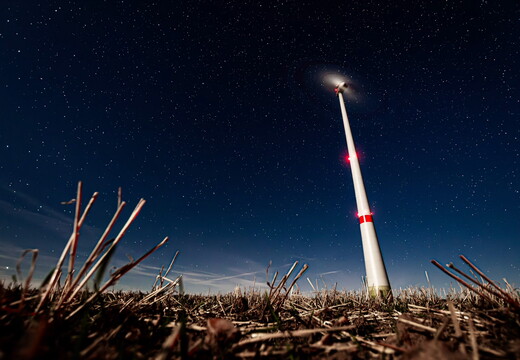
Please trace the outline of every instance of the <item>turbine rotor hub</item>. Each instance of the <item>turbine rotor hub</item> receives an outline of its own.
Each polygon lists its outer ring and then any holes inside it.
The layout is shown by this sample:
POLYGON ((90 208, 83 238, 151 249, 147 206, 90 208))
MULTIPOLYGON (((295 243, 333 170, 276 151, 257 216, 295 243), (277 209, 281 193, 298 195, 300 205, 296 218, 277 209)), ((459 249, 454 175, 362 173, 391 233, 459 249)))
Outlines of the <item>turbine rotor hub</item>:
POLYGON ((343 92, 347 90, 348 86, 345 82, 340 82, 335 88, 335 92, 337 96, 340 92, 343 92))

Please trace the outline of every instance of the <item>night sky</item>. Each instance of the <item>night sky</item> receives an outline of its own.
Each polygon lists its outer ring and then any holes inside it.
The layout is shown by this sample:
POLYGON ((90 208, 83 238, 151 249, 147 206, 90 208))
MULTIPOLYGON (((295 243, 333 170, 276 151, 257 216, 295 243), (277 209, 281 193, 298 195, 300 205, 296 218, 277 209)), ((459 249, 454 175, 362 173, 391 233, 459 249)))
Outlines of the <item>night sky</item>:
MULTIPOLYGON (((301 2, 221 1, 2 1, 0 8, 0 276, 9 280, 22 249, 40 248, 36 284, 51 269, 71 233, 75 206, 59 204, 74 198, 78 180, 84 181, 85 201, 95 190, 101 193, 81 233, 79 258, 87 255, 115 211, 119 185, 128 204, 119 228, 142 196, 148 203, 120 245, 114 267, 139 256, 168 235, 171 242, 120 282, 122 288, 149 289, 160 266, 168 264, 176 249, 181 252, 173 271, 183 275, 188 292, 227 291, 235 287, 265 286, 265 269, 286 271, 295 260, 310 265, 306 277, 330 288, 337 282, 339 289, 360 289, 364 266, 350 169, 345 162, 346 146, 337 98, 320 82, 323 72, 337 72, 351 78, 361 96, 347 105, 376 228, 393 288, 426 285, 425 269, 436 287, 449 287, 449 279, 428 262, 433 258, 445 264, 464 254, 497 280, 503 278, 520 285, 520 122, 520 5, 515 1, 418 2, 332 1, 301 2)), ((311 289, 306 280, 300 282, 303 291, 311 289)))

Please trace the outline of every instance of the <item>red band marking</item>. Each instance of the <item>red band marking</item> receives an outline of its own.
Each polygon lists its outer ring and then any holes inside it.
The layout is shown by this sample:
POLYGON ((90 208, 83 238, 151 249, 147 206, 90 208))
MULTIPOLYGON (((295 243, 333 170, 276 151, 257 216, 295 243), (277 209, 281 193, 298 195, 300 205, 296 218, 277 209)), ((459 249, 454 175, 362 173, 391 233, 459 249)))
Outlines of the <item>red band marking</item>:
POLYGON ((372 215, 363 215, 359 216, 359 223, 361 224, 365 222, 373 222, 373 220, 372 215))

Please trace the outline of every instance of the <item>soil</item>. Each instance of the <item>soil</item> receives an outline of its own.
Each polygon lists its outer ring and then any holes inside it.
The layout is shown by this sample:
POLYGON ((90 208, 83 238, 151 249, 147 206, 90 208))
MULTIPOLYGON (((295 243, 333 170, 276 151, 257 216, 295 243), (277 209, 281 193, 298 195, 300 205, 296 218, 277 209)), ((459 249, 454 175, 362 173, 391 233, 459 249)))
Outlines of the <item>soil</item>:
POLYGON ((425 289, 409 289, 401 291, 394 299, 368 299, 365 293, 330 291, 322 291, 308 296, 293 294, 280 298, 270 298, 269 294, 259 292, 235 293, 211 296, 170 294, 151 299, 141 292, 110 292, 101 294, 77 312, 70 316, 92 294, 82 294, 65 306, 55 309, 52 300, 36 314, 39 297, 38 290, 29 291, 21 302, 22 287, 0 285, 0 359, 257 359, 513 359, 520 359, 520 315, 517 310, 490 302, 469 292, 452 293, 442 298, 425 289))

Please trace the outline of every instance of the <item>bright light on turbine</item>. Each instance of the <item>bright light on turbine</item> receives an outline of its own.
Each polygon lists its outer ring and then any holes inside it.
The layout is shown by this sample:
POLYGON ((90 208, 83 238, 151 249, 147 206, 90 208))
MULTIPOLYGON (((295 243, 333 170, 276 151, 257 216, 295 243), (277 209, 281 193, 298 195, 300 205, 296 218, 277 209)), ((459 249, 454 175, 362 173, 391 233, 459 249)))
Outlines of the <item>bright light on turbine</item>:
POLYGON ((344 82, 349 82, 348 78, 340 74, 336 73, 325 73, 323 76, 323 82, 327 85, 332 87, 335 88, 340 84, 344 82))
POLYGON ((350 163, 353 159, 357 159, 358 158, 357 154, 355 154, 352 156, 351 156, 347 153, 343 155, 342 156, 343 162, 346 164, 350 163))
POLYGON ((326 72, 321 75, 322 82, 326 89, 330 91, 333 91, 337 94, 339 90, 349 102, 359 103, 363 97, 361 92, 361 88, 357 85, 353 79, 347 76, 341 74, 337 72, 326 72))

